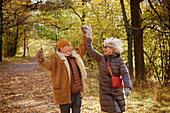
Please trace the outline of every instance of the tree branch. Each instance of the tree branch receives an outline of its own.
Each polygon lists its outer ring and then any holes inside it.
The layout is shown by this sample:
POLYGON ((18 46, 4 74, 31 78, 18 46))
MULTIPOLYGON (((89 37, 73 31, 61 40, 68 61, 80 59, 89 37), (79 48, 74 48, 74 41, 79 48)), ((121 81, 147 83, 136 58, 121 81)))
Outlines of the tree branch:
POLYGON ((76 15, 80 18, 81 21, 82 19, 82 18, 75 10, 67 1, 65 1, 69 7, 70 8, 71 8, 76 15))
POLYGON ((77 13, 73 7, 69 5, 69 6, 73 11, 80 19, 81 21, 82 19, 82 17, 77 13))
POLYGON ((149 3, 151 8, 154 10, 158 17, 161 21, 162 22, 163 22, 166 27, 168 27, 169 30, 170 28, 170 26, 165 23, 160 16, 153 6, 150 0, 148 0, 149 3))
MULTIPOLYGON (((144 51, 145 54, 148 58, 150 62, 153 66, 154 67, 156 72, 157 78, 161 86, 161 82, 159 77, 158 74, 157 68, 154 63, 146 52, 144 51)), ((155 75, 154 76, 156 79, 155 75)))

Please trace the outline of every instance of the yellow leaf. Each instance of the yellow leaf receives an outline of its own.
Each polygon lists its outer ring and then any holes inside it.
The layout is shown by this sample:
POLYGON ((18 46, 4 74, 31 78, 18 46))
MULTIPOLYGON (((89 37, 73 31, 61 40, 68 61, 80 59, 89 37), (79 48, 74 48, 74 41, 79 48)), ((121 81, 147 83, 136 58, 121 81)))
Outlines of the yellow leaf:
POLYGON ((99 4, 102 0, 92 0, 92 3, 95 4, 99 4))

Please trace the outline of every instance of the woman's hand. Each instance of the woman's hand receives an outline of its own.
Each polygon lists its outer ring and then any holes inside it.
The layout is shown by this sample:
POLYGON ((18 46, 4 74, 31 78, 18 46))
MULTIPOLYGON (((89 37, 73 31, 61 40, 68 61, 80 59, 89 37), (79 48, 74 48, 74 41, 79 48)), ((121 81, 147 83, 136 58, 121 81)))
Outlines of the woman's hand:
POLYGON ((125 91, 125 95, 128 97, 131 93, 131 92, 130 88, 127 88, 126 86, 125 91))
POLYGON ((89 26, 85 25, 82 25, 81 29, 83 33, 83 35, 86 35, 86 37, 92 37, 92 29, 90 23, 89 26))

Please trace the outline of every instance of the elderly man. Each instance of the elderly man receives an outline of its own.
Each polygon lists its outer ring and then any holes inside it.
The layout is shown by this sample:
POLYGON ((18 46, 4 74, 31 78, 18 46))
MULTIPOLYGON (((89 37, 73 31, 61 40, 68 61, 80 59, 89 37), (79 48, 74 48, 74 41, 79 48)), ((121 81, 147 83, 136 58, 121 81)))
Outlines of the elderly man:
POLYGON ((54 102, 59 105, 61 112, 62 113, 70 113, 70 109, 72 109, 72 113, 80 113, 81 109, 81 93, 85 94, 87 90, 86 83, 86 72, 82 59, 85 54, 86 54, 85 41, 85 34, 87 34, 85 29, 83 27, 82 29, 84 34, 83 35, 82 41, 78 47, 76 47, 75 51, 72 50, 71 43, 68 41, 63 39, 58 42, 57 49, 57 53, 50 56, 46 58, 43 55, 43 51, 41 48, 36 54, 36 55, 39 61, 40 66, 50 71, 51 71, 52 82, 53 84, 54 102))

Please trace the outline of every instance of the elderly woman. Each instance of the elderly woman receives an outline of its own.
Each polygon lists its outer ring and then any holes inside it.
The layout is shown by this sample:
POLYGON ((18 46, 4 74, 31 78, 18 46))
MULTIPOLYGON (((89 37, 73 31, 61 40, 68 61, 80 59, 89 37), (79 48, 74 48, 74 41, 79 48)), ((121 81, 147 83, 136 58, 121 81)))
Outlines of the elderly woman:
POLYGON ((106 38, 106 40, 104 40, 104 45, 103 52, 104 50, 104 55, 101 54, 96 51, 92 46, 92 40, 91 36, 92 32, 91 27, 86 26, 82 26, 83 29, 85 29, 81 31, 86 32, 86 37, 85 42, 87 51, 90 56, 91 57, 96 61, 98 62, 99 68, 99 82, 100 98, 101 110, 105 112, 111 113, 124 112, 126 109, 126 99, 125 95, 128 96, 131 94, 131 89, 132 87, 130 77, 126 66, 123 59, 120 57, 120 53, 121 53, 123 49, 122 48, 123 44, 120 39, 114 38, 106 38), (114 83, 112 83, 113 81, 111 74, 115 77, 122 78, 124 86, 121 87, 113 86, 114 83), (109 72, 109 67, 111 70, 111 72, 109 72), (108 62, 108 63, 106 62, 107 60, 108 62))

